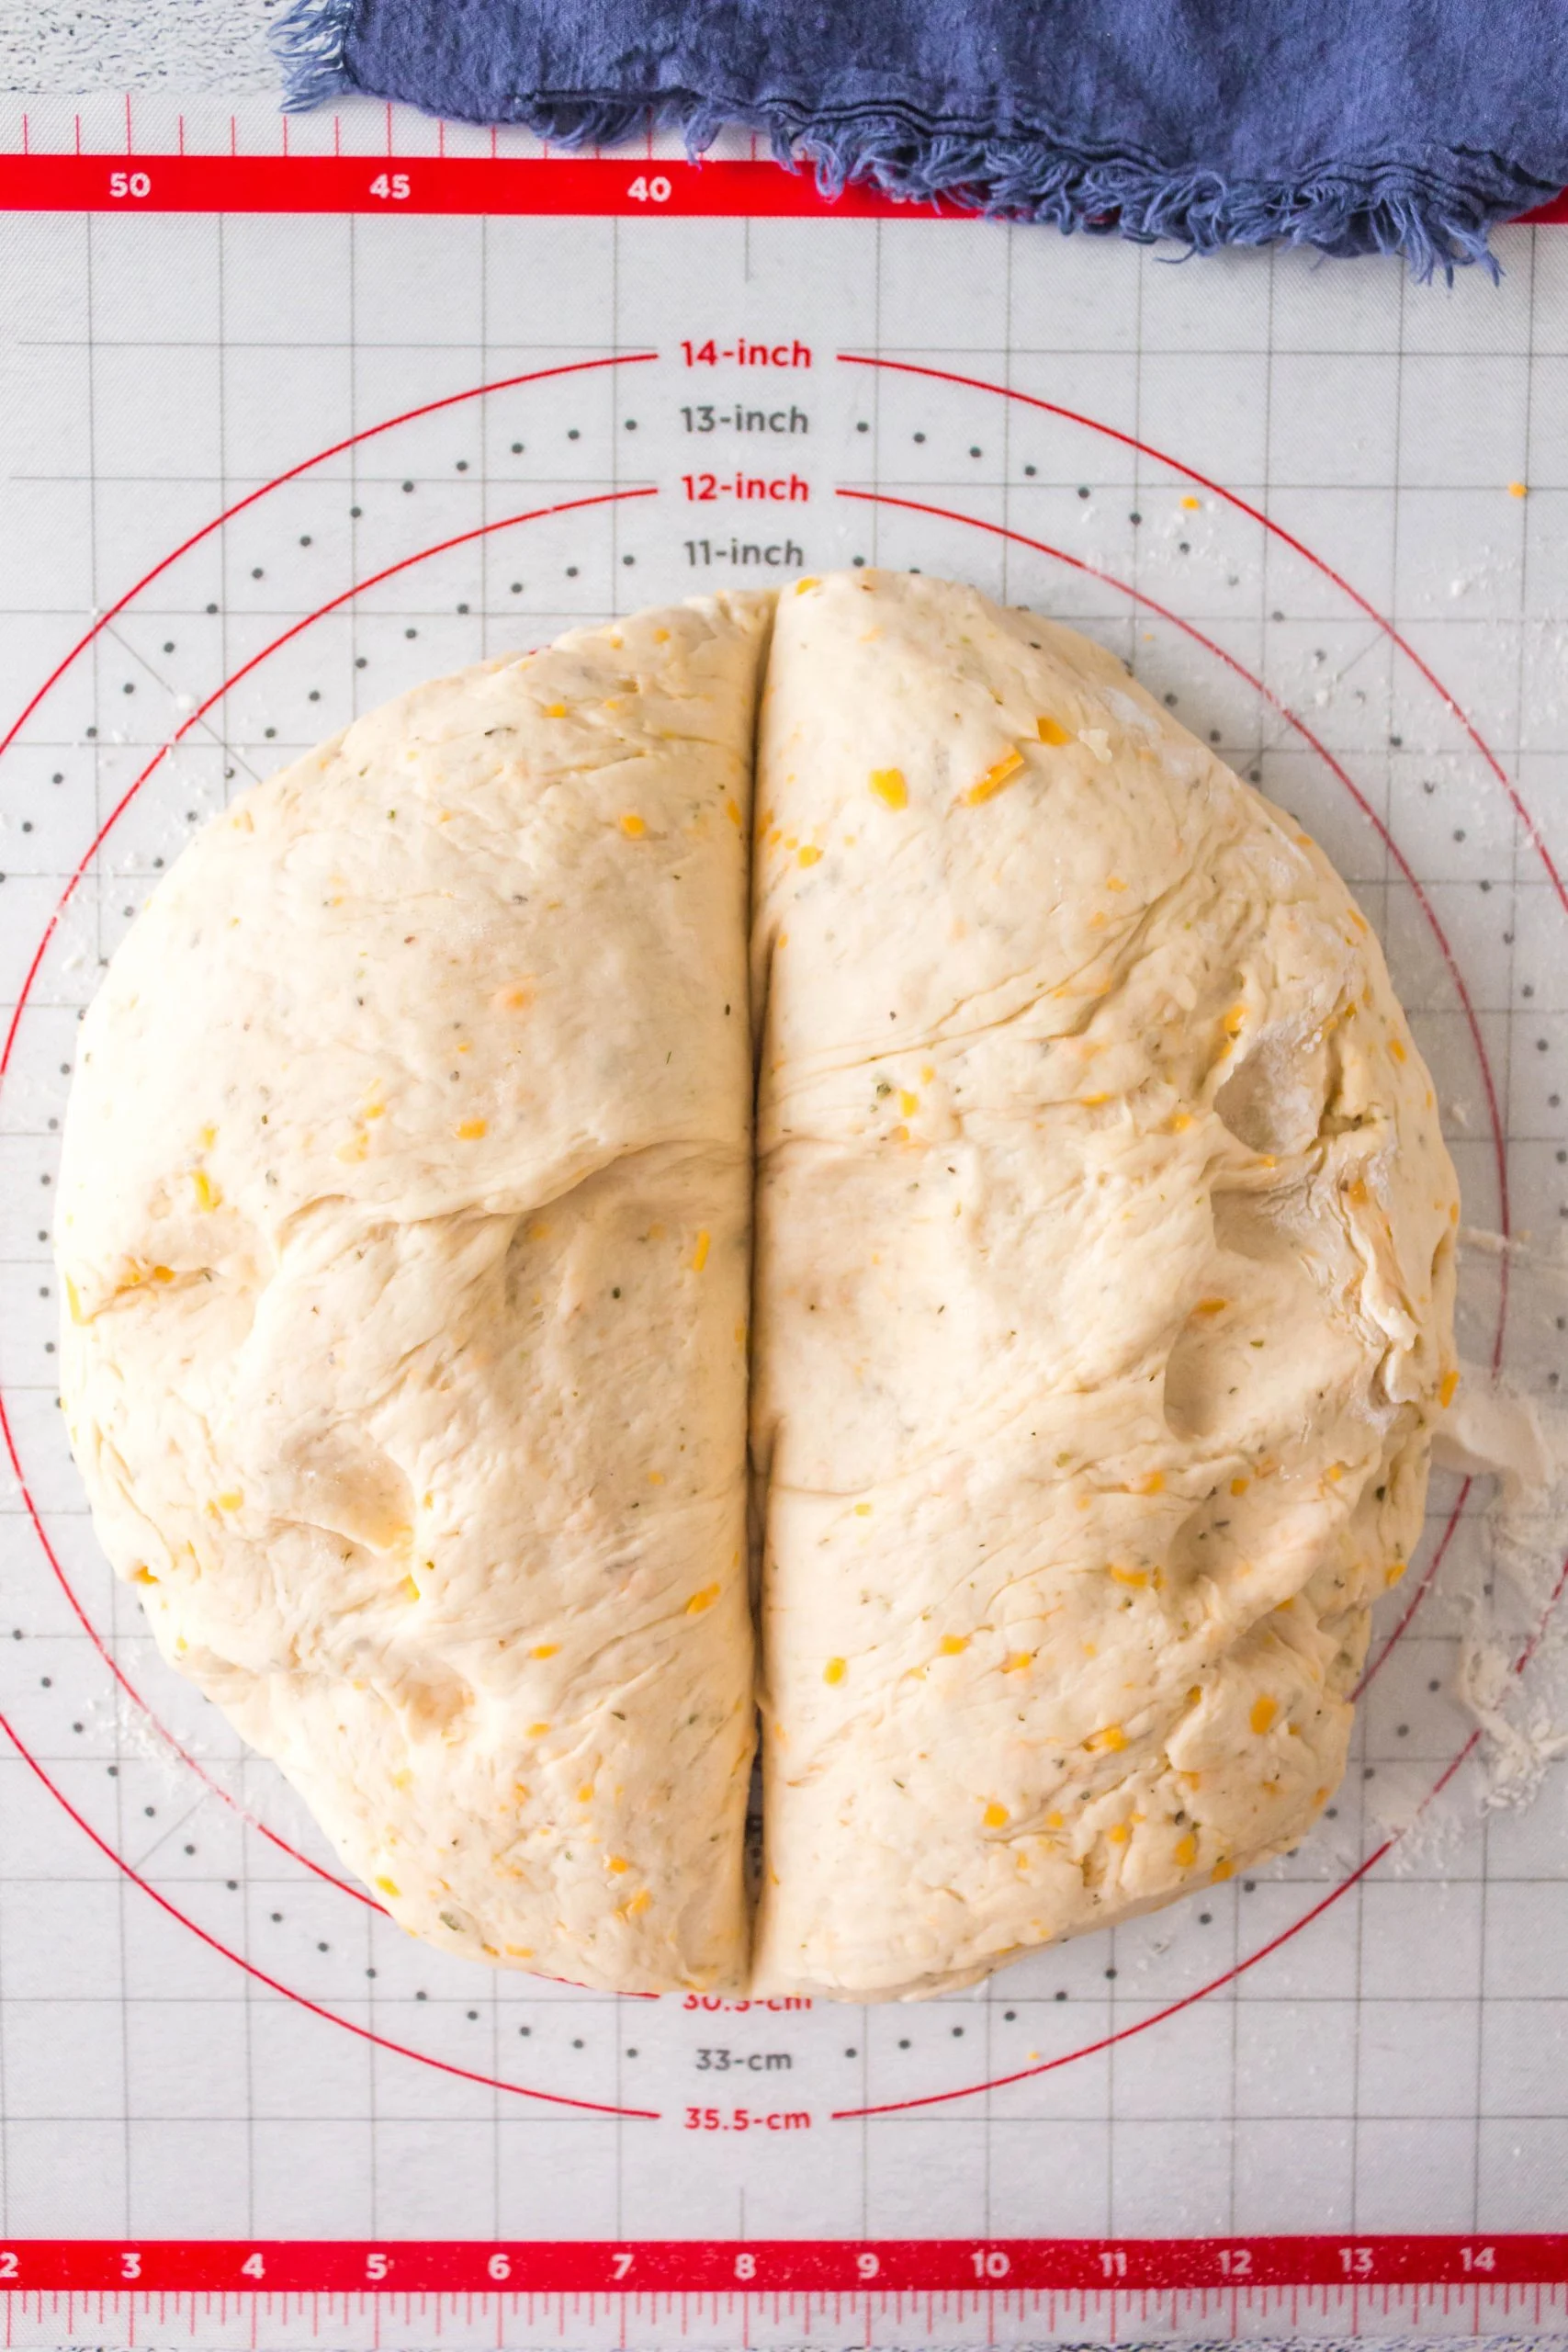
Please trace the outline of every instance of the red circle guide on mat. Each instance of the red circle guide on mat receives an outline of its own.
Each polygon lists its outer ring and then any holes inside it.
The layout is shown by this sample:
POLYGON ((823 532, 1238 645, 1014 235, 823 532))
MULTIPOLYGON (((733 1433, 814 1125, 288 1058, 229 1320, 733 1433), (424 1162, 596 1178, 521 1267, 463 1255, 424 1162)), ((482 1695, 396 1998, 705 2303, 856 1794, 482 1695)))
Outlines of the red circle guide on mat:
POLYGON ((551 2242, 472 2241, 17 2241, 0 2253, 0 2275, 14 2291, 65 2291, 339 2293, 358 2291, 537 2294, 778 2292, 1089 2292, 1322 2288, 1554 2286, 1568 2279, 1568 2233, 1487 2236, 1284 2236, 1247 2238, 1088 2240, 1011 2239, 551 2242))
MULTIPOLYGON (((960 205, 919 206, 860 186, 832 199, 821 195, 809 170, 784 170, 770 161, 665 161, 634 156, 519 158, 504 156, 68 154, 27 153, 0 157, 0 210, 285 213, 404 212, 431 215, 579 215, 866 218, 973 217, 960 205)), ((1529 222, 1568 222, 1567 191, 1523 218, 1529 222)))

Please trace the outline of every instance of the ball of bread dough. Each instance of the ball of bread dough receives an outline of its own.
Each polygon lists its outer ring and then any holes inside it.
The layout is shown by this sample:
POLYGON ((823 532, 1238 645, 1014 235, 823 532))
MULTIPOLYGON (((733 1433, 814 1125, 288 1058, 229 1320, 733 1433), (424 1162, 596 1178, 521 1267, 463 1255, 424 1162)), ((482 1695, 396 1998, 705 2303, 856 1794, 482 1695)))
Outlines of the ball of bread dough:
POLYGON ((753 1443, 764 1493, 765 1863, 755 1967, 764 1989, 874 1997, 942 1989, 1053 1939, 1111 1923, 1294 1844, 1341 1777, 1372 1601, 1399 1576, 1421 1527, 1431 1418, 1450 1391, 1455 1184, 1428 1080, 1366 921, 1320 851, 1081 636, 943 582, 867 571, 804 583, 780 600, 760 730, 752 951, 761 1049, 753 1443))
POLYGON ((100 1533, 116 1569, 136 1584, 163 1649, 298 1786, 338 1850, 404 1926, 465 1955, 625 1990, 739 1984, 747 1965, 741 1842, 755 1724, 745 1546, 745 1412, 750 1183, 745 849, 755 686, 767 602, 717 598, 649 615, 420 688, 239 798, 181 856, 125 941, 85 1021, 65 1133, 56 1241, 68 1300, 62 1395, 100 1533))
POLYGON ((1365 920, 1318 850, 1080 636, 941 581, 861 572, 652 613, 412 694, 231 806, 160 886, 87 1017, 65 1136, 57 1240, 68 1303, 62 1396, 106 1548, 140 1589, 162 1645, 299 1788, 340 1851, 404 1925, 455 1951, 624 1991, 718 1986, 879 1999, 940 1991, 1050 1940, 1166 1901, 1294 1843, 1341 1775, 1372 1601, 1399 1574, 1420 1529, 1431 1421, 1451 1390, 1454 1184, 1429 1084, 1365 920), (744 1815, 758 1705, 766 1749, 760 1905, 749 1899, 744 1815), (745 1455, 749 1380, 759 1630, 749 1601, 745 1455))

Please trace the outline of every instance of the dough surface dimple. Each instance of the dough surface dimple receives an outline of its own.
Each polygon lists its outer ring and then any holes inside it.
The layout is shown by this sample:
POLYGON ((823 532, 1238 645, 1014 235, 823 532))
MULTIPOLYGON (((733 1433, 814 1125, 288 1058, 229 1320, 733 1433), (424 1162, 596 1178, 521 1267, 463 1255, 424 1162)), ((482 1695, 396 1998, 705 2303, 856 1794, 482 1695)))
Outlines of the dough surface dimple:
POLYGON ((768 601, 720 597, 649 614, 421 687, 240 798, 182 856, 130 935, 85 1022, 65 1136, 56 1244, 70 1298, 62 1393, 100 1533, 118 1573, 135 1581, 163 1648, 295 1782, 344 1858, 403 1926, 468 1956, 627 1991, 739 1985, 748 1966, 742 1843, 755 1711, 745 1550, 745 1398, 751 1183, 746 881, 752 725, 768 601))
POLYGON ((752 1440, 761 1523, 765 1860, 755 1964, 761 1988, 874 1997, 942 1989, 1056 1937, 1111 1922, 1294 1843, 1340 1779, 1372 1600, 1397 1576, 1420 1529, 1431 1418, 1449 1390, 1456 1189, 1427 1080, 1367 924, 1321 853, 1081 636, 937 581, 862 571, 806 584, 780 599, 760 726, 751 951, 760 1054, 752 1440))

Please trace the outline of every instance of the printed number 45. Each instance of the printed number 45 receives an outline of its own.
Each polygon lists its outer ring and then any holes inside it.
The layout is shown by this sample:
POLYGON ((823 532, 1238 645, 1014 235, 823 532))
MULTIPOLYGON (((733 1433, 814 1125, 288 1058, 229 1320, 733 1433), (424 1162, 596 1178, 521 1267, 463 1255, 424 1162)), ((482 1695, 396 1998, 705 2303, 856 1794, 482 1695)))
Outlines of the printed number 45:
POLYGON ((369 194, 384 200, 406 200, 410 194, 410 178, 407 173, 380 173, 370 182, 369 194))

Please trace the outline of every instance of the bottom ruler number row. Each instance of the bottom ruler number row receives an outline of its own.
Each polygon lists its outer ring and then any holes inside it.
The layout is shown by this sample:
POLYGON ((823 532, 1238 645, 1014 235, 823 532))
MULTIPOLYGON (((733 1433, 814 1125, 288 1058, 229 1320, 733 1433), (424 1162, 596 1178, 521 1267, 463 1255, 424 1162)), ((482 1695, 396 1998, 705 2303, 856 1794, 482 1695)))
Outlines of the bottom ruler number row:
MULTIPOLYGON (((1370 2290, 1404 2297, 1568 2287, 1568 2233, 1465 2239, 1455 2237, 1288 2237, 1239 2240, 857 2240, 646 2241, 622 2246, 589 2242, 279 2242, 151 2241, 130 2246, 104 2241, 39 2240, 0 2248, 0 2290, 59 2292, 351 2291, 367 2289, 423 2294, 501 2290, 513 2293, 703 2292, 753 2287, 773 2292, 971 2292, 990 2290, 1033 2294, 1213 2293, 1308 2290, 1330 2299, 1370 2290)), ((695 2107, 685 2110, 686 2129, 700 2132, 790 2134, 812 2126, 809 2111, 695 2107)))

